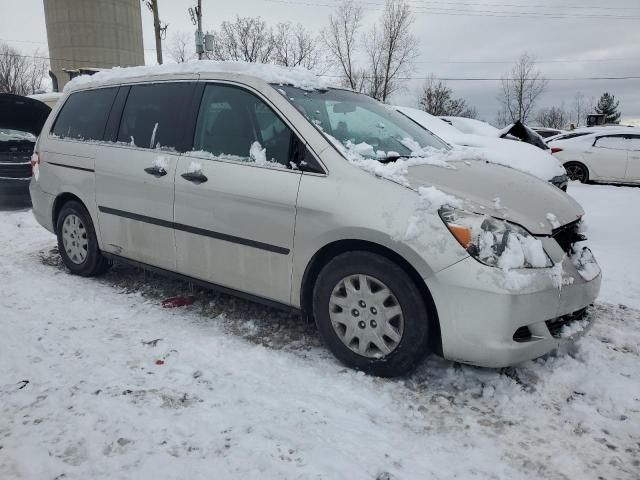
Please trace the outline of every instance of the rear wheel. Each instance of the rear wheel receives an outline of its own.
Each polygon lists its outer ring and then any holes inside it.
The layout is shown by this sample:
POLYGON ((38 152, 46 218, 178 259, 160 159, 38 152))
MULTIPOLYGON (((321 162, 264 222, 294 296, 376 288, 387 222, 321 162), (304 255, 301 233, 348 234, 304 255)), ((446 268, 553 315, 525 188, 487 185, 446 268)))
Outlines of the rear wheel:
POLYGON ((396 264, 384 257, 370 252, 347 252, 336 257, 323 267, 316 281, 313 296, 313 311, 318 330, 325 343, 338 359, 348 366, 379 376, 397 376, 407 372, 429 352, 429 313, 420 292, 410 277, 396 264))
POLYGON ((567 176, 572 180, 576 180, 582 183, 587 183, 589 178, 589 174, 588 170, 586 166, 580 163, 576 162, 569 162, 564 165, 567 172, 567 176))
POLYGON ((94 227, 90 215, 84 206, 76 201, 69 201, 61 209, 56 222, 56 228, 59 251, 64 263, 72 273, 83 276, 95 276, 107 270, 110 264, 108 260, 102 255, 99 249, 94 227))

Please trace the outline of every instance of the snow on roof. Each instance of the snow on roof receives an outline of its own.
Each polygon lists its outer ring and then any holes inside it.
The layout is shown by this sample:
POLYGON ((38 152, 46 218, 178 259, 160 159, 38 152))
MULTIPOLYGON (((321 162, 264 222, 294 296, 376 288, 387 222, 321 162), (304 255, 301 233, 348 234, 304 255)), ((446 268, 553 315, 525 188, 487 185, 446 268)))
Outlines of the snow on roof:
POLYGON ((102 70, 92 75, 82 75, 75 78, 66 84, 64 90, 66 92, 82 88, 92 87, 110 83, 115 83, 147 76, 174 74, 190 74, 233 73, 242 74, 259 78, 268 83, 275 83, 291 85, 307 90, 322 89, 330 86, 325 78, 319 76, 315 73, 302 67, 287 67, 257 63, 239 62, 224 62, 203 60, 183 63, 129 67, 116 67, 106 70, 102 70))

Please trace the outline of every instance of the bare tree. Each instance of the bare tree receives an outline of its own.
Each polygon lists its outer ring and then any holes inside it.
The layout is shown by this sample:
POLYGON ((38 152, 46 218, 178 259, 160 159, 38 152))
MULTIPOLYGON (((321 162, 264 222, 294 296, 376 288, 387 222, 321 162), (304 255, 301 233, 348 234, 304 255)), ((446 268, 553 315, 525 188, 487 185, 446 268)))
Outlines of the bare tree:
POLYGON ((382 64, 382 78, 381 93, 375 97, 384 102, 388 99, 390 95, 399 89, 399 77, 409 73, 418 54, 418 41, 411 31, 414 18, 408 3, 404 0, 387 0, 380 24, 380 37, 378 42, 382 48, 381 56, 382 64))
POLYGON ((301 24, 294 25, 290 22, 277 24, 273 37, 274 47, 274 62, 280 65, 292 67, 301 66, 311 70, 320 64, 321 56, 317 39, 312 36, 301 24))
POLYGON ((586 123, 586 117, 588 113, 592 110, 592 105, 593 101, 588 99, 582 92, 576 92, 572 104, 571 118, 570 119, 573 124, 578 127, 582 124, 586 123))
POLYGON ((183 63, 195 58, 195 53, 193 47, 193 40, 191 36, 188 32, 180 31, 173 34, 167 48, 168 56, 177 63, 183 63))
POLYGON ((37 51, 32 55, 21 55, 19 51, 4 43, 0 44, 0 93, 11 93, 21 95, 28 95, 36 93, 42 89, 43 80, 46 76, 48 69, 48 62, 39 55, 37 51))
POLYGON ((538 111, 535 119, 538 124, 542 127, 561 129, 566 127, 569 116, 564 108, 564 104, 559 107, 554 106, 547 108, 543 108, 538 111))
POLYGON ((501 93, 498 98, 503 106, 502 114, 506 117, 507 122, 512 123, 519 121, 526 123, 533 111, 538 98, 544 91, 548 83, 537 69, 534 57, 524 53, 513 67, 510 72, 503 76, 501 83, 501 93))
POLYGON ((461 116, 470 118, 474 118, 478 115, 475 107, 469 106, 464 99, 460 98, 456 99, 452 97, 453 91, 443 81, 436 81, 432 75, 423 85, 419 98, 419 102, 420 108, 429 113, 436 116, 461 116))
POLYGON ((218 31, 213 32, 213 51, 207 53, 208 57, 217 60, 227 60, 268 63, 271 61, 274 50, 273 30, 259 17, 244 17, 236 16, 235 21, 223 21, 218 31))
POLYGON ((328 50, 330 62, 339 70, 344 79, 345 85, 355 90, 362 90, 362 72, 359 72, 355 65, 354 58, 357 53, 357 39, 362 20, 362 7, 356 4, 351 0, 345 0, 338 7, 335 13, 329 16, 329 26, 323 30, 321 35, 324 43, 328 50))

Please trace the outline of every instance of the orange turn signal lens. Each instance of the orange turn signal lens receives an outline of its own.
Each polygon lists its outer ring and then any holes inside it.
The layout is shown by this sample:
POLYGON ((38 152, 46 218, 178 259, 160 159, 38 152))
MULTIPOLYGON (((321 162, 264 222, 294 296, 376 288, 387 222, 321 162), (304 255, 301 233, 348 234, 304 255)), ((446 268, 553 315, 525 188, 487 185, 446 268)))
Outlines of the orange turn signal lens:
POLYGON ((448 228, 462 246, 466 249, 471 245, 472 241, 472 233, 471 228, 458 225, 454 224, 448 224, 448 228))

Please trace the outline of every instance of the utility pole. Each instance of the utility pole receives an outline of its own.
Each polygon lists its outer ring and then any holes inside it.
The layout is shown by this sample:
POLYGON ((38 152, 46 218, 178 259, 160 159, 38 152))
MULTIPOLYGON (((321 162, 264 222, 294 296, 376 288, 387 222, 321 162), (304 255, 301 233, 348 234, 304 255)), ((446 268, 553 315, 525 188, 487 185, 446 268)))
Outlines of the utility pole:
POLYGON ((154 21, 154 25, 155 39, 157 59, 158 65, 163 63, 162 49, 161 40, 161 27, 159 18, 158 7, 158 0, 152 0, 152 9, 154 21))
POLYGON ((197 23, 199 43, 200 46, 198 50, 198 56, 199 60, 202 60, 204 52, 203 44, 204 40, 202 29, 202 1, 198 0, 197 4, 197 23))
POLYGON ((158 0, 142 0, 147 7, 152 12, 154 23, 155 40, 156 48, 157 60, 158 64, 163 64, 162 45, 162 38, 166 33, 167 28, 167 24, 162 25, 159 18, 158 0))

